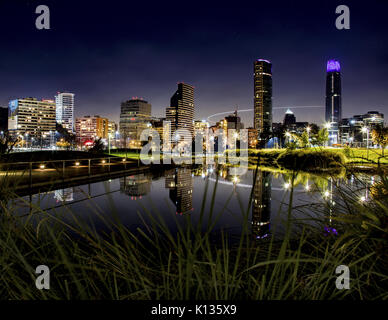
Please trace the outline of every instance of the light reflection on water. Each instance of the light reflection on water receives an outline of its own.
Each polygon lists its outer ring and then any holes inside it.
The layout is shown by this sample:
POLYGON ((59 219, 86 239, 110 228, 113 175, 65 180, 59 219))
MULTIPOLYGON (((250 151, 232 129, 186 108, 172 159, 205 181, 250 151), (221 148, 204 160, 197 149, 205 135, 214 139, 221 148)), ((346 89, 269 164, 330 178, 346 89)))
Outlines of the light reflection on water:
MULTIPOLYGON (((249 170, 245 175, 237 177, 230 174, 228 167, 203 167, 195 169, 180 167, 157 174, 143 173, 70 188, 62 189, 9 201, 8 207, 14 209, 19 214, 35 213, 36 217, 42 217, 40 210, 47 211, 67 220, 70 212, 80 218, 93 221, 97 228, 104 229, 104 225, 96 215, 96 211, 106 216, 116 215, 129 229, 144 228, 144 223, 150 223, 147 214, 159 213, 172 231, 176 231, 175 216, 180 224, 188 215, 194 224, 198 223, 207 183, 208 185, 205 206, 205 223, 210 211, 212 195, 217 183, 213 217, 220 213, 220 217, 215 226, 214 231, 226 230, 232 234, 238 235, 242 232, 243 213, 248 213, 249 227, 253 237, 260 239, 268 237, 276 228, 280 235, 284 232, 290 193, 293 189, 292 218, 313 225, 318 225, 317 219, 324 221, 322 232, 334 229, 331 218, 341 201, 336 193, 336 179, 315 175, 298 173, 292 184, 292 175, 261 170, 249 170), (249 200, 252 195, 252 201, 249 206, 249 200)), ((369 189, 352 176, 341 180, 341 184, 349 186, 361 201, 366 201, 370 198, 369 189)), ((364 180, 371 186, 375 181, 375 177, 366 176, 364 180)))

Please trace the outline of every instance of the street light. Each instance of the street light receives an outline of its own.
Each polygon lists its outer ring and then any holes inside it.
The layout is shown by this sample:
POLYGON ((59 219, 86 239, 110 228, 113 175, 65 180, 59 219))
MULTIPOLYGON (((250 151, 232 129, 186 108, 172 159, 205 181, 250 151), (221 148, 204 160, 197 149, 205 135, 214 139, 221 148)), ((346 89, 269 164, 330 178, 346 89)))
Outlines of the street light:
POLYGON ((364 127, 361 129, 363 133, 366 133, 367 135, 367 140, 366 144, 367 152, 367 161, 369 158, 369 128, 365 126, 366 127, 364 127))
POLYGON ((309 147, 309 140, 310 142, 309 138, 309 134, 311 130, 311 127, 307 126, 306 129, 307 134, 308 138, 307 146, 309 147))

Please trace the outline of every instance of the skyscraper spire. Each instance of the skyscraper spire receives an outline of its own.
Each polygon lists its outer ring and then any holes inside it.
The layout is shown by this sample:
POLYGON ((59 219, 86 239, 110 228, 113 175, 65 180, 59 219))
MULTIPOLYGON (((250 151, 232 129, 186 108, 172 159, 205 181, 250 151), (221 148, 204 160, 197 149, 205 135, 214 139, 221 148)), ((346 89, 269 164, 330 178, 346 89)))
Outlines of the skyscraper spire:
POLYGON ((326 111, 325 120, 326 120, 329 133, 329 143, 330 145, 338 143, 339 139, 339 123, 342 118, 342 112, 341 89, 341 80, 340 65, 339 61, 335 60, 329 60, 327 63, 326 90, 326 111))

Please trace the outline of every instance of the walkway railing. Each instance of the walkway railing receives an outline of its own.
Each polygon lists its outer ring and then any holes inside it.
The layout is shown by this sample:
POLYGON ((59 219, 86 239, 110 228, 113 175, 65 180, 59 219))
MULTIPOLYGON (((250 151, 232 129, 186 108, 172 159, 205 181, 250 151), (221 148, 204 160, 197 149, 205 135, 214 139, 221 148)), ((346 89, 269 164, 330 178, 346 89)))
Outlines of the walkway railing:
POLYGON ((0 163, 0 180, 17 183, 19 185, 28 185, 31 187, 36 183, 61 179, 66 179, 78 177, 88 177, 99 174, 106 174, 124 171, 131 168, 135 168, 140 166, 140 161, 132 159, 116 157, 100 157, 98 158, 88 158, 61 160, 49 160, 21 162, 0 163))

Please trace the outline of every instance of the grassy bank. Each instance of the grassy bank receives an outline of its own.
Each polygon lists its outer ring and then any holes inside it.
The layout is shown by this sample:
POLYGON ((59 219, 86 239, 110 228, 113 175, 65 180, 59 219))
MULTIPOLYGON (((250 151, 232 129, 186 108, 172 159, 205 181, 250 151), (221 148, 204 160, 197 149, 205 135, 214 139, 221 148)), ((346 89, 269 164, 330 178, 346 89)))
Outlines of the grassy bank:
MULTIPOLYGON (((387 253, 388 249, 388 197, 369 203, 360 203, 345 186, 338 193, 347 206, 337 206, 330 218, 331 224, 335 226, 337 234, 323 232, 326 220, 318 227, 303 227, 298 237, 291 237, 290 229, 295 222, 290 219, 294 210, 313 210, 325 212, 326 206, 310 208, 293 207, 293 188, 289 192, 289 205, 283 209, 287 228, 283 240, 276 241, 273 237, 258 240, 252 237, 248 216, 250 209, 241 207, 241 214, 244 218, 243 234, 235 244, 229 241, 227 232, 223 233, 218 241, 214 241, 212 235, 214 223, 223 212, 215 212, 213 203, 217 189, 217 183, 211 191, 206 184, 198 225, 194 225, 189 215, 183 216, 184 223, 173 213, 171 217, 178 228, 178 234, 172 234, 157 210, 139 213, 149 218, 150 224, 133 234, 113 213, 107 218, 96 205, 95 214, 108 229, 103 235, 97 233, 96 228, 74 212, 66 212, 66 216, 72 218, 66 223, 56 214, 44 212, 37 206, 35 215, 22 218, 15 216, 6 202, 2 202, 0 221, 1 279, 0 293, 2 299, 305 299, 388 299, 387 253), (50 290, 37 290, 35 286, 35 267, 43 264, 49 266, 51 271, 51 281, 50 290), (350 290, 340 290, 335 287, 336 275, 335 271, 338 265, 347 265, 350 269, 350 290), (205 207, 206 197, 213 198, 212 205, 205 207), (203 230, 197 226, 207 225, 203 230)), ((227 207, 230 195, 225 195, 225 209, 227 207)), ((382 177, 382 182, 388 191, 386 178, 382 177)), ((297 177, 294 171, 292 179, 297 177)))
POLYGON ((287 169, 296 170, 314 171, 331 170, 340 170, 348 165, 366 164, 371 166, 372 169, 379 163, 384 166, 388 164, 388 156, 382 157, 382 151, 378 149, 369 149, 335 148, 311 148, 307 149, 288 150, 284 149, 263 149, 259 150, 249 149, 249 159, 251 164, 255 164, 260 157, 260 164, 266 166, 283 167, 287 169))

